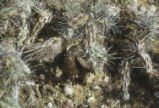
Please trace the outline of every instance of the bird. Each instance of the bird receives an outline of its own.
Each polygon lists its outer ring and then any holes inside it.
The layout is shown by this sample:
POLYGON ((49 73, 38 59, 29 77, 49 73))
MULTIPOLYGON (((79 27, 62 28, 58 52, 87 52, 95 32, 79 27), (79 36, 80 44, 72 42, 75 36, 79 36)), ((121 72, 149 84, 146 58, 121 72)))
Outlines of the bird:
POLYGON ((42 59, 49 59, 54 60, 56 56, 57 56, 65 50, 66 46, 66 40, 62 37, 52 37, 47 40, 41 43, 37 43, 33 44, 30 45, 25 47, 23 53, 23 59, 26 61, 32 61, 42 59))
POLYGON ((65 52, 67 53, 65 53, 63 62, 61 66, 62 72, 63 70, 64 78, 67 79, 78 81, 82 81, 84 78, 86 73, 85 72, 90 70, 91 68, 88 62, 80 56, 80 48, 77 46, 73 46, 67 51, 65 52))

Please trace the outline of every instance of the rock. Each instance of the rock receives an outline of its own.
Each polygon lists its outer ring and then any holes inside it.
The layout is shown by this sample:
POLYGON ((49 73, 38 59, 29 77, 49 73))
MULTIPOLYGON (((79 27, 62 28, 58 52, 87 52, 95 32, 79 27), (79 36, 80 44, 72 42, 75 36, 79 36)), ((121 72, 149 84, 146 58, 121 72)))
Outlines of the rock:
POLYGON ((74 91, 71 85, 67 84, 66 85, 64 89, 64 92, 66 96, 71 96, 72 95, 74 91))
POLYGON ((50 102, 47 104, 48 108, 53 108, 53 106, 51 102, 50 102))

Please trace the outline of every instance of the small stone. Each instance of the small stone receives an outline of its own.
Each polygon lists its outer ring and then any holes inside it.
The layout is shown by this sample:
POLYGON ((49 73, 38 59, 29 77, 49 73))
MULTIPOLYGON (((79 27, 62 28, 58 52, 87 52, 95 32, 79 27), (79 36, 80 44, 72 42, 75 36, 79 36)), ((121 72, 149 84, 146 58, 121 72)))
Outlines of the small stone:
POLYGON ((51 102, 50 102, 47 104, 48 108, 53 108, 53 106, 51 102))
POLYGON ((93 95, 92 97, 89 97, 87 101, 88 104, 93 105, 91 104, 95 103, 96 99, 93 95))
POLYGON ((94 88, 95 90, 99 90, 102 89, 98 86, 95 86, 94 88))
POLYGON ((74 106, 73 101, 71 99, 67 99, 65 108, 73 108, 74 106))
POLYGON ((72 86, 67 84, 64 89, 65 96, 66 95, 72 96, 70 95, 72 95, 74 90, 73 90, 72 86))

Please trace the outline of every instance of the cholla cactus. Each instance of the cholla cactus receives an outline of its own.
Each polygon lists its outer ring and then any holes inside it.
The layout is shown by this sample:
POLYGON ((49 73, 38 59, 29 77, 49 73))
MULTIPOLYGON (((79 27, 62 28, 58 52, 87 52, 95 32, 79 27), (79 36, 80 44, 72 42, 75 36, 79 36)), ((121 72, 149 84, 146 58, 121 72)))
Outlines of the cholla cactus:
POLYGON ((2 43, 1 45, 0 43, 0 69, 0 82, 1 80, 0 89, 0 106, 3 107, 10 107, 8 106, 20 107, 19 100, 19 84, 22 80, 24 81, 26 75, 30 74, 30 70, 27 65, 21 58, 21 53, 19 53, 15 50, 13 46, 2 43))
POLYGON ((108 54, 109 49, 107 49, 103 47, 97 42, 93 42, 87 50, 86 48, 86 54, 90 55, 89 56, 88 62, 90 62, 93 66, 95 68, 100 71, 103 71, 104 65, 104 64, 108 63, 111 56, 112 55, 108 54))
POLYGON ((134 41, 136 40, 131 40, 131 42, 129 44, 129 51, 133 52, 132 58, 133 57, 137 57, 134 55, 136 54, 139 56, 136 56, 139 57, 143 60, 145 69, 146 69, 146 73, 150 75, 154 75, 157 74, 153 72, 155 72, 153 68, 153 64, 152 60, 150 56, 147 52, 146 46, 144 40, 138 40, 134 41))
POLYGON ((120 10, 119 8, 111 6, 107 6, 105 7, 101 7, 97 10, 96 10, 95 14, 95 18, 97 22, 101 25, 102 25, 103 32, 106 34, 104 35, 106 35, 111 32, 114 34, 119 33, 119 29, 117 25, 118 25, 117 16, 119 14, 120 10))
POLYGON ((126 101, 130 99, 129 89, 130 81, 131 77, 130 79, 130 71, 129 62, 124 59, 121 64, 121 72, 120 70, 121 77, 121 82, 120 80, 121 84, 122 96, 123 100, 125 100, 126 101))
POLYGON ((104 40, 103 39, 101 43, 101 40, 99 44, 98 38, 100 37, 104 37, 102 36, 97 37, 98 33, 98 29, 96 24, 95 22, 91 23, 93 22, 89 22, 85 31, 86 33, 86 37, 88 40, 87 39, 84 45, 86 50, 85 51, 86 55, 90 56, 89 57, 88 61, 92 64, 95 69, 96 67, 98 71, 98 68, 101 72, 103 70, 104 64, 105 63, 108 61, 107 58, 105 58, 108 53, 103 44, 102 44, 104 40))
POLYGON ((141 35, 138 36, 142 36, 138 38, 142 39, 141 38, 146 41, 153 41, 159 37, 157 36, 159 33, 159 29, 158 31, 159 27, 159 17, 157 16, 148 17, 144 16, 142 16, 138 18, 135 22, 137 25, 141 30, 141 35))
POLYGON ((23 0, 17 0, 15 4, 17 4, 15 5, 21 9, 22 10, 19 10, 21 14, 20 13, 21 23, 22 23, 20 27, 19 28, 18 38, 19 42, 18 40, 18 46, 22 46, 24 41, 27 37, 29 33, 30 29, 29 31, 29 26, 31 26, 27 23, 27 19, 31 16, 31 12, 33 4, 34 3, 30 0, 27 1, 23 0))
POLYGON ((147 54, 145 50, 145 46, 144 42, 140 41, 139 41, 137 45, 138 54, 139 54, 144 61, 145 63, 145 67, 148 74, 153 74, 153 69, 151 57, 147 54))
POLYGON ((39 19, 36 23, 33 29, 31 34, 32 42, 35 42, 36 39, 38 34, 40 31, 44 26, 46 24, 50 22, 52 18, 52 13, 47 10, 37 10, 40 15, 39 19))

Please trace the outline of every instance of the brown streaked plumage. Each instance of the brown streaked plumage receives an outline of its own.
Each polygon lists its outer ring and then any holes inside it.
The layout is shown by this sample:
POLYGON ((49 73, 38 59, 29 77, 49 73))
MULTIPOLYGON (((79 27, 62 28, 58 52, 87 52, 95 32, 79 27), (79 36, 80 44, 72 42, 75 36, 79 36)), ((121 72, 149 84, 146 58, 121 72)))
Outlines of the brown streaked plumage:
POLYGON ((54 60, 54 58, 62 52, 66 47, 66 40, 64 38, 60 37, 53 37, 47 40, 42 43, 38 43, 30 45, 25 48, 23 53, 24 55, 24 60, 30 61, 42 59, 50 59, 54 60))

